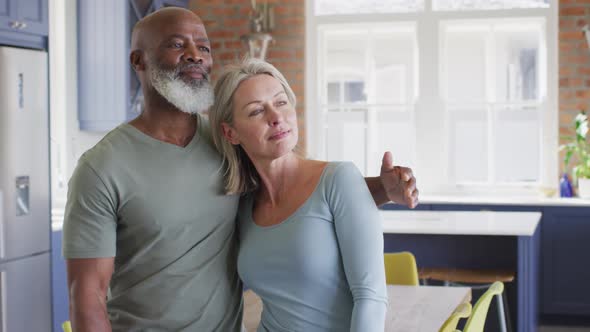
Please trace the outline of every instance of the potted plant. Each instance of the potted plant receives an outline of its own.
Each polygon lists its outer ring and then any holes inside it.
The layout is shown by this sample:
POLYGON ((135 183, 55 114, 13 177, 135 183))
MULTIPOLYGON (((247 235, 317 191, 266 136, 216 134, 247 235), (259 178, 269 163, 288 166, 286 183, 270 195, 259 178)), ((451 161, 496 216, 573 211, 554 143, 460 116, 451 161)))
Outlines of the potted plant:
POLYGON ((578 195, 583 198, 590 198, 590 144, 587 142, 586 137, 589 129, 588 126, 588 118, 582 110, 575 118, 575 138, 571 137, 566 138, 571 142, 564 145, 560 146, 560 151, 565 150, 565 156, 564 160, 565 166, 565 170, 567 171, 570 160, 574 156, 577 161, 577 165, 572 168, 572 173, 574 178, 574 182, 578 182, 578 195))

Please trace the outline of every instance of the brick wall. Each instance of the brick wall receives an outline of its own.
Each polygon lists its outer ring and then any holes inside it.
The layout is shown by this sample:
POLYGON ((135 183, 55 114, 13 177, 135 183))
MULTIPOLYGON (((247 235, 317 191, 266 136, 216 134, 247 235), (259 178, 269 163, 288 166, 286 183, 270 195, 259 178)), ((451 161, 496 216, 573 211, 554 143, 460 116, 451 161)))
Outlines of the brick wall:
MULTIPOLYGON (((297 96, 297 110, 299 122, 299 151, 304 154, 306 145, 305 139, 304 100, 304 72, 305 64, 304 57, 305 37, 304 0, 268 0, 274 5, 275 27, 271 34, 275 40, 269 49, 266 60, 276 66, 285 76, 297 96)), ((222 66, 241 59, 245 52, 239 37, 249 31, 250 0, 190 0, 189 8, 198 14, 204 22, 211 42, 214 61, 213 78, 220 72, 222 66)))
MULTIPOLYGON (((590 111, 590 52, 582 30, 583 26, 590 23, 590 0, 559 0, 559 130, 560 136, 574 134, 573 123, 576 114, 582 109, 590 111)), ((564 142, 560 139, 560 144, 564 142)))

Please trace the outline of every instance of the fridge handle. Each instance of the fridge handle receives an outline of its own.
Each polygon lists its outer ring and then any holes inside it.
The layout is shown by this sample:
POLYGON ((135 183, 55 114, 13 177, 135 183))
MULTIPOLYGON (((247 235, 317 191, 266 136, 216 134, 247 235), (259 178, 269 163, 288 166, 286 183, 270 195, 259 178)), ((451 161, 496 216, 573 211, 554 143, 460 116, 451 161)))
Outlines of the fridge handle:
POLYGON ((6 285, 6 271, 2 270, 0 272, 0 332, 6 332, 7 330, 7 322, 6 311, 7 307, 6 294, 7 290, 6 285))
POLYGON ((4 208, 3 203, 4 203, 2 190, 1 192, 0 190, 0 260, 2 260, 5 256, 5 247, 4 228, 5 226, 4 221, 4 208))

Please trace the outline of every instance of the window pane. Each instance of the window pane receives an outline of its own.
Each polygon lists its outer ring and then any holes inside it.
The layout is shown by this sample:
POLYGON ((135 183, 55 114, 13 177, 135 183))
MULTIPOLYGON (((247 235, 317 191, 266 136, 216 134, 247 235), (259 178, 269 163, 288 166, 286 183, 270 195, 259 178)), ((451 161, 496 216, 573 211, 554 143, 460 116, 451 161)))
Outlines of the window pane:
POLYGON ((405 66, 388 66, 376 70, 375 100, 375 103, 379 104, 392 103, 406 103, 407 97, 406 84, 406 70, 405 66))
POLYGON ((452 169, 457 183, 474 182, 487 182, 488 178, 488 162, 487 115, 485 110, 481 108, 475 109, 455 110, 450 111, 451 118, 450 124, 451 146, 450 152, 451 156, 452 169))
POLYGON ((417 60, 418 56, 415 27, 414 26, 397 30, 384 31, 374 31, 372 35, 372 56, 371 60, 375 75, 374 92, 370 99, 377 104, 395 103, 402 104, 412 102, 417 93, 413 87, 417 85, 417 60))
POLYGON ((344 102, 347 103, 358 102, 362 102, 367 100, 365 92, 365 86, 364 82, 344 82, 344 102))
POLYGON ((446 92, 446 99, 451 102, 462 101, 481 102, 487 100, 486 95, 486 61, 487 49, 486 42, 488 31, 486 26, 460 26, 456 29, 452 28, 445 29, 444 59, 443 57, 444 79, 446 92))
POLYGON ((422 11, 424 8, 424 0, 349 0, 345 1, 337 0, 315 0, 315 15, 336 15, 343 14, 376 13, 385 13, 408 12, 422 11))
POLYGON ((540 144, 541 140, 540 129, 539 112, 536 108, 522 109, 509 109, 505 108, 494 112, 494 125, 497 133, 494 137, 495 161, 496 182, 537 182, 540 178, 539 170, 540 158, 540 144))
POLYGON ((397 27, 379 27, 371 28, 347 27, 331 27, 323 32, 325 48, 323 59, 327 96, 323 99, 324 103, 332 104, 338 100, 339 96, 344 96, 340 102, 350 103, 355 102, 366 102, 372 104, 404 104, 413 101, 417 93, 417 63, 418 53, 416 43, 416 31, 413 25, 406 25, 397 27), (339 92, 335 92, 337 83, 343 84, 339 92))
POLYGON ((514 25, 496 26, 494 35, 496 48, 496 97, 498 101, 512 101, 537 100, 539 97, 538 55, 540 42, 540 26, 524 25, 514 25))
POLYGON ((366 159, 365 155, 366 147, 366 110, 354 110, 349 112, 333 111, 328 111, 326 118, 327 125, 325 131, 325 143, 326 159, 330 161, 353 161, 362 173, 366 175, 366 159))
POLYGON ((527 8, 549 8, 549 0, 433 0, 433 6, 434 10, 444 11, 463 10, 487 10, 504 9, 527 8))
POLYGON ((329 104, 336 104, 341 102, 340 99, 341 94, 340 91, 340 83, 338 82, 328 82, 327 85, 327 99, 329 104))
POLYGON ((367 34, 367 30, 353 31, 338 29, 341 31, 330 32, 326 33, 325 44, 326 53, 324 55, 324 75, 326 82, 327 97, 327 102, 331 104, 344 102, 346 103, 353 102, 366 101, 365 86, 366 86, 367 74, 363 64, 366 63, 367 34))
POLYGON ((401 107, 394 108, 377 108, 373 110, 376 115, 376 129, 377 134, 373 136, 377 144, 371 147, 371 163, 368 165, 369 169, 367 176, 378 176, 380 172, 381 160, 385 151, 391 151, 396 165, 415 167, 416 153, 415 122, 414 123, 413 112, 401 107))

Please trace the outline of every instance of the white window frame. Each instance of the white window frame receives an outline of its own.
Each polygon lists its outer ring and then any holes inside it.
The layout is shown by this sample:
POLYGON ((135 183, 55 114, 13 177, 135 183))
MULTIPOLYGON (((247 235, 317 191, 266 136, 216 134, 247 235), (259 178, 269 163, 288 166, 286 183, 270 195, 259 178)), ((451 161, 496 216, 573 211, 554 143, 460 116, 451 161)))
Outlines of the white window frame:
MULTIPOLYGON (((425 10, 420 12, 400 13, 314 16, 314 0, 306 0, 306 55, 305 76, 307 151, 309 158, 322 158, 321 132, 322 128, 322 110, 319 96, 321 84, 318 57, 318 30, 325 25, 346 24, 362 22, 415 22, 417 27, 417 37, 419 50, 418 71, 419 94, 415 106, 416 140, 416 165, 410 165, 418 176, 422 193, 443 193, 463 190, 487 192, 491 189, 506 190, 513 192, 536 192, 541 187, 557 188, 558 170, 558 71, 558 3, 551 1, 549 8, 536 8, 496 10, 432 11, 432 0, 425 0, 425 10), (447 143, 448 131, 447 117, 439 88, 443 77, 439 59, 439 51, 442 47, 441 43, 440 28, 444 21, 507 18, 517 19, 543 17, 546 23, 545 40, 546 58, 539 60, 545 63, 547 79, 546 93, 543 102, 545 109, 541 117, 541 166, 539 183, 502 186, 470 185, 457 185, 449 178, 449 147, 447 143), (444 141, 443 146, 432 143, 444 141)), ((543 96, 544 89, 539 92, 543 96)))
MULTIPOLYGON (((319 128, 323 133, 327 129, 327 125, 325 117, 328 114, 322 112, 326 109, 330 109, 334 110, 338 109, 342 112, 348 112, 352 110, 364 109, 367 120, 363 126, 366 132, 365 137, 367 144, 370 148, 364 151, 364 165, 356 165, 360 168, 367 171, 379 164, 381 159, 376 157, 377 136, 377 132, 371 129, 377 128, 378 124, 377 118, 381 108, 388 108, 387 112, 408 112, 412 125, 414 121, 412 117, 414 112, 413 108, 414 98, 410 99, 407 94, 407 87, 402 92, 406 103, 393 102, 387 103, 378 103, 368 94, 366 102, 344 103, 342 94, 340 97, 340 103, 336 104, 322 104, 320 100, 327 100, 326 96, 319 94, 318 108, 317 109, 320 115, 316 122, 319 128)), ((379 30, 404 31, 413 31, 415 28, 415 23, 397 22, 395 23, 376 24, 374 23, 369 24, 357 23, 341 25, 343 24, 332 25, 340 29, 351 29, 367 30, 375 29, 379 30)), ((370 88, 375 84, 373 69, 370 65, 356 71, 352 71, 346 70, 339 73, 344 76, 358 76, 362 77, 367 75, 365 82, 370 88)), ((325 77, 318 75, 317 87, 326 86, 326 78, 334 73, 324 71, 325 77)), ((324 158, 328 155, 326 149, 326 144, 320 144, 317 148, 316 153, 324 158)), ((373 51, 371 41, 368 42, 369 47, 364 51, 368 59, 373 51)), ((325 55, 325 46, 320 37, 318 43, 318 47, 323 50, 325 55)), ((319 63, 327 60, 322 57, 318 56, 319 63)), ((318 34, 324 34, 323 30, 319 27, 318 34)), ((414 96, 416 88, 418 87, 414 87, 414 96)), ((398 70, 403 69, 399 66, 398 70)), ((318 137, 322 134, 318 133, 318 137)))

